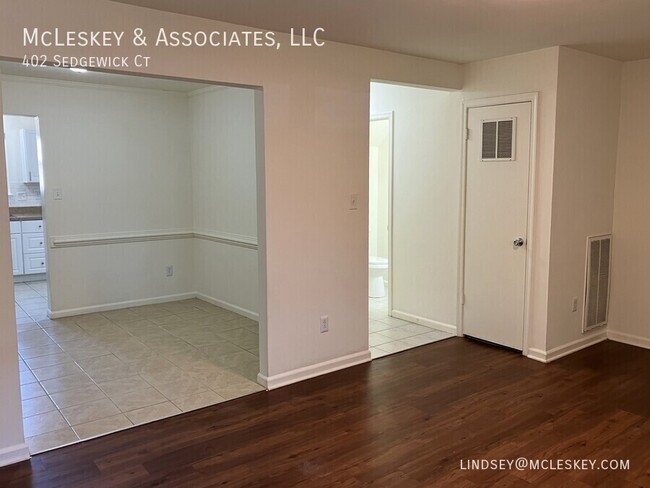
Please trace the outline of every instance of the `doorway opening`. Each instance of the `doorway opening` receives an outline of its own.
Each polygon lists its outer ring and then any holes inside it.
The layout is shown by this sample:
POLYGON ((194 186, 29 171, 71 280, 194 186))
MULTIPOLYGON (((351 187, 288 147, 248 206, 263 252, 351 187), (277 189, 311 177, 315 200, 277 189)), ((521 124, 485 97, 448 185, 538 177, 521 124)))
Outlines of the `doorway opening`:
MULTIPOLYGON (((57 68, 26 68, 14 63, 0 62, 3 108, 6 114, 36 114, 42 143, 37 144, 42 207, 42 252, 47 264, 47 282, 16 283, 18 342, 24 429, 30 452, 34 454, 260 391, 260 318, 265 316, 263 301, 264 252, 258 252, 258 241, 263 246, 263 204, 258 197, 263 186, 262 91, 256 88, 209 85, 203 83, 94 72, 77 73, 57 68)), ((33 251, 31 219, 14 211, 19 220, 22 243, 33 251)), ((10 153, 13 143, 6 139, 5 146, 10 153)))
POLYGON ((456 334, 455 285, 457 273, 455 260, 457 253, 458 216, 452 212, 458 201, 459 161, 460 100, 451 92, 374 81, 371 85, 371 104, 369 138, 369 234, 368 249, 369 343, 372 357, 376 358, 451 337, 456 334))

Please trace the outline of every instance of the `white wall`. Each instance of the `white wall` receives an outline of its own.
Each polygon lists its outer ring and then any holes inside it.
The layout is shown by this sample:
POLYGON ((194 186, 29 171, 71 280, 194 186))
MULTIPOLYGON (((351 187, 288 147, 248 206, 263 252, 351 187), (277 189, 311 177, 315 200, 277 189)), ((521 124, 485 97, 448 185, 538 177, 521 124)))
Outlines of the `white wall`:
POLYGON ((463 88, 463 96, 467 99, 483 98, 533 92, 538 92, 537 147, 535 181, 535 207, 533 237, 528 243, 529 252, 533 252, 531 303, 528 347, 545 352, 547 320, 550 250, 551 210, 553 179, 555 125, 559 48, 554 47, 526 53, 473 63, 465 65, 465 78, 463 88))
POLYGON ((455 93, 374 82, 371 86, 370 114, 394 111, 393 216, 392 308, 395 312, 451 326, 456 325, 460 179, 460 97, 455 93))
POLYGON ((41 199, 39 184, 25 184, 24 180, 22 156, 20 133, 20 129, 26 129, 37 130, 37 119, 31 116, 11 115, 5 114, 4 119, 5 141, 5 154, 7 162, 7 171, 9 190, 9 207, 41 206, 41 199), (21 193, 25 194, 25 200, 19 200, 17 196, 21 193))
MULTIPOLYGON (((348 210, 349 194, 358 193, 363 203, 367 197, 369 83, 371 78, 456 89, 461 85, 462 69, 459 65, 334 43, 318 49, 289 48, 287 35, 277 35, 286 46, 279 50, 256 48, 230 49, 192 48, 184 49, 122 46, 119 55, 152 55, 150 68, 135 69, 149 74, 260 86, 264 87, 264 182, 261 188, 265 205, 264 221, 257 224, 266 231, 260 252, 267 280, 261 280, 260 302, 266 303, 266 326, 260 336, 262 369, 274 386, 284 379, 288 381, 368 359, 367 310, 367 272, 368 216, 364 205, 357 211, 348 210), (318 321, 322 314, 330 315, 330 333, 319 334, 318 321)), ((161 27, 174 30, 233 30, 233 26, 219 22, 151 10, 107 1, 62 0, 55 2, 0 0, 0 10, 13 12, 0 18, 0 56, 16 60, 23 58, 22 26, 78 30, 124 30, 131 33, 137 26, 154 33, 161 27)), ((77 55, 115 54, 115 50, 75 48, 35 48, 33 53, 77 55)), ((1 381, 14 382, 18 366, 2 357, 0 364, 1 381)), ((15 423, 20 423, 20 407, 15 400, 6 406, 6 415, 15 423)), ((8 228, 0 232, 0 251, 8 258, 8 228)), ((0 296, 10 295, 10 281, 5 279, 0 289, 0 296)), ((11 442, 2 431, 0 449, 11 442)), ((5 323, 3 328, 10 330, 13 324, 5 323)))
POLYGON ((650 59, 625 63, 622 70, 622 89, 614 206, 612 282, 608 332, 611 338, 646 347, 650 347, 650 260, 647 250, 650 237, 650 191, 650 166, 649 162, 650 142, 650 59))
POLYGON ((602 329, 596 329, 586 334, 582 332, 582 309, 584 301, 586 246, 587 236, 612 233, 618 130, 621 62, 562 47, 559 52, 559 68, 555 138, 549 287, 547 351, 578 341, 588 341, 595 336, 604 337, 602 329), (578 311, 572 312, 573 296, 578 298, 578 311))
MULTIPOLYGON (((8 464, 29 458, 29 450, 24 441, 19 380, 16 319, 12 271, 11 252, 9 245, 9 209, 6 203, 0 205, 0 337, 0 398, 1 411, 0 416, 0 467, 8 464)), ((0 195, 7 195, 6 163, 4 151, 0 149, 0 195)), ((2 86, 0 86, 0 113, 3 113, 2 96, 2 86)), ((6 202, 6 198, 2 198, 2 202, 6 202)))
POLYGON ((392 154, 391 147, 391 133, 390 120, 386 118, 370 121, 369 198, 369 256, 376 256, 388 259, 388 233, 390 200, 389 195, 389 174, 392 154))
MULTIPOLYGON (((193 228, 197 232, 239 240, 257 241, 257 209, 256 168, 257 158, 255 140, 255 91, 248 89, 225 87, 211 87, 194 93, 189 97, 193 203, 193 228)), ((252 316, 258 313, 258 255, 257 250, 209 240, 194 239, 194 290, 252 316)))
MULTIPOLYGON (((130 88, 106 87, 88 84, 6 77, 2 81, 5 112, 38 115, 43 151, 43 180, 47 190, 44 206, 47 236, 51 240, 69 236, 110 235, 148 231, 169 231, 192 228, 191 170, 188 134, 188 107, 186 94, 130 88), (63 200, 53 200, 53 189, 63 190, 63 200)), ((48 249, 48 270, 51 287, 50 307, 54 313, 92 306, 191 292, 193 266, 191 240, 163 241, 54 249, 48 249), (165 265, 174 265, 174 278, 165 278, 165 265)))

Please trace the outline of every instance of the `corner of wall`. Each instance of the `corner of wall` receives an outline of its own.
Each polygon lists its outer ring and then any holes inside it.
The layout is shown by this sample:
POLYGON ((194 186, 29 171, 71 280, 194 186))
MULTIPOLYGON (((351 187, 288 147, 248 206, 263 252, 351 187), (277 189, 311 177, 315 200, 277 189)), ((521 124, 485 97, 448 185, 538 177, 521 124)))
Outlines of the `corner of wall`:
POLYGON ((552 187, 547 334, 547 349, 549 353, 583 343, 592 344, 595 336, 602 337, 602 332, 582 333, 582 311, 584 302, 584 289, 587 236, 611 234, 613 225, 614 191, 620 105, 620 62, 561 46, 559 52, 552 187), (578 299, 578 312, 573 312, 570 307, 574 297, 578 299))

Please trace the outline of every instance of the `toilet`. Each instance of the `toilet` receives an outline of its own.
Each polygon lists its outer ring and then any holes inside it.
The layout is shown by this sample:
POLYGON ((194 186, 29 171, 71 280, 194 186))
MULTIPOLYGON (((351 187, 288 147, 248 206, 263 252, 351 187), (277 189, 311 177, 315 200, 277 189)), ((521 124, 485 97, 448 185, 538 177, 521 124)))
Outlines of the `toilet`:
POLYGON ((374 256, 369 256, 369 298, 382 298, 386 295, 384 279, 388 269, 388 259, 386 258, 374 256))

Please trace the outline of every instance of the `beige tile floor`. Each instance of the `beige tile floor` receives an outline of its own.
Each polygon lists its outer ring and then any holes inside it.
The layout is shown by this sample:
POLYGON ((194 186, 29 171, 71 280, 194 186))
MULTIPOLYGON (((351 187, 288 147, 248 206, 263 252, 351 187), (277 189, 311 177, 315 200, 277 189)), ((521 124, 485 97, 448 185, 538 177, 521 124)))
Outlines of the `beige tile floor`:
POLYGON ((369 339, 371 355, 373 359, 449 338, 454 335, 427 326, 413 323, 392 317, 388 313, 388 297, 382 298, 369 298, 369 339))
POLYGON ((15 284, 20 372, 25 434, 32 454, 249 394, 264 389, 255 382, 259 367, 257 322, 196 299, 52 320, 47 319, 47 288, 45 282, 15 284))

